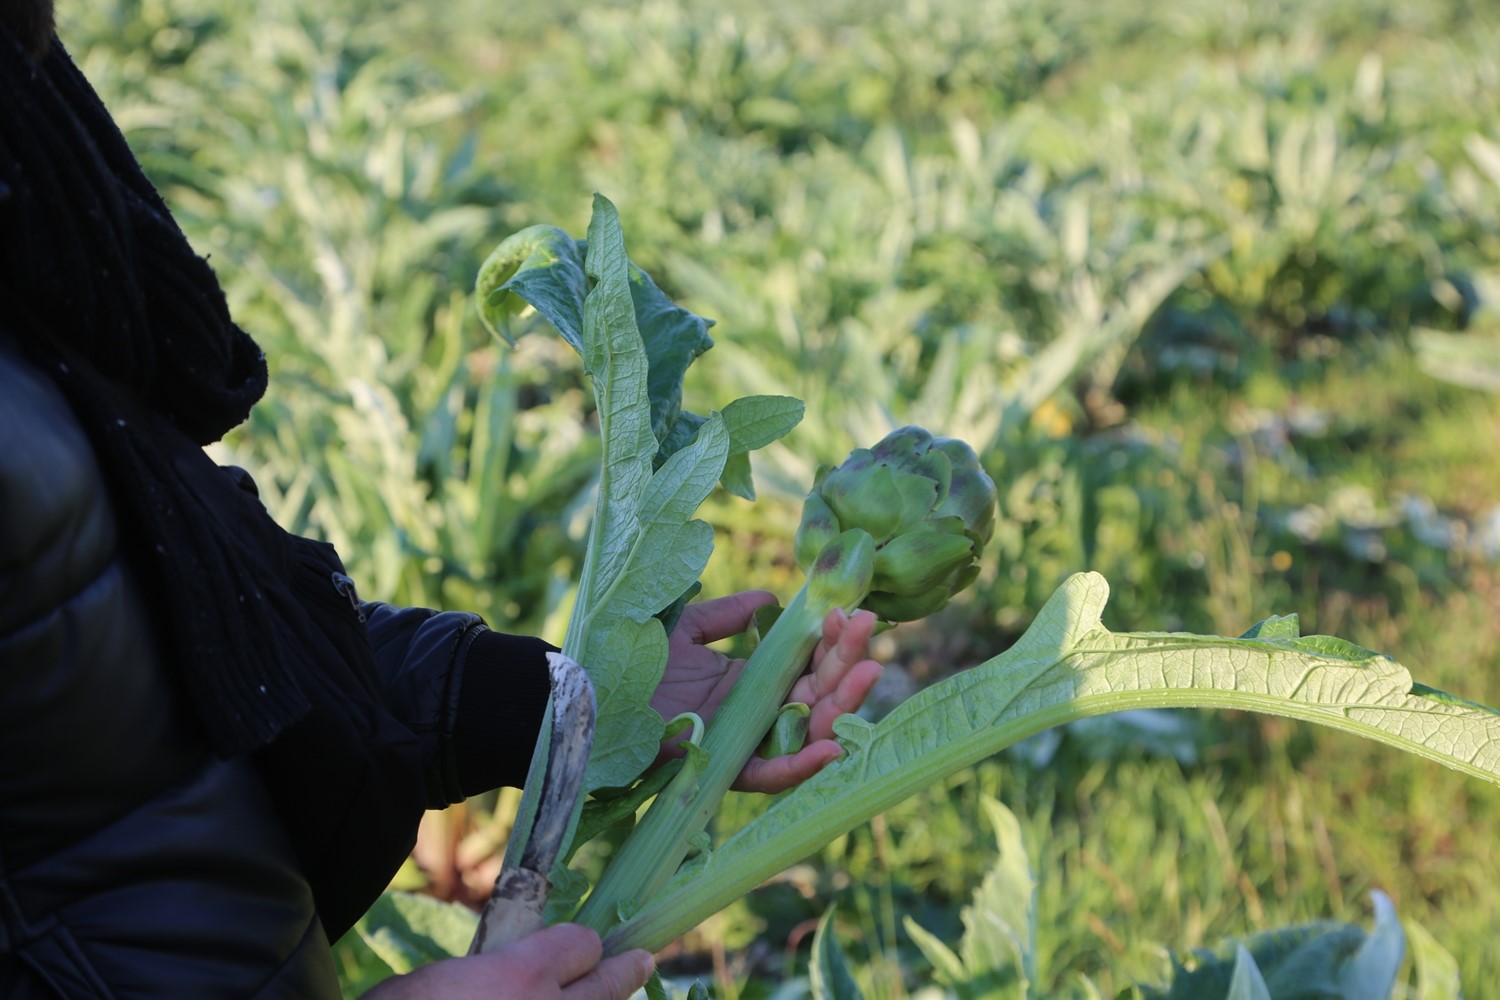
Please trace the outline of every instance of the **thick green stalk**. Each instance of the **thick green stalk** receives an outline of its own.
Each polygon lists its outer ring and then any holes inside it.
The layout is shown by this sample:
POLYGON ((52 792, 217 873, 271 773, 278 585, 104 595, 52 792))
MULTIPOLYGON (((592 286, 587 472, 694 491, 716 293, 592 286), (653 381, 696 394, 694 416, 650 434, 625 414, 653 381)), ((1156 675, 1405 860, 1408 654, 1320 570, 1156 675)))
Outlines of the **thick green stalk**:
POLYGON ((689 852, 693 839, 704 830, 739 772, 771 726, 780 707, 821 637, 823 620, 833 608, 854 609, 867 595, 873 570, 874 542, 866 532, 856 530, 843 534, 825 549, 801 590, 792 599, 753 652, 742 673, 707 728, 702 747, 706 759, 701 769, 685 768, 654 801, 611 862, 577 916, 577 921, 604 933, 620 919, 620 911, 642 905, 673 876, 689 852))

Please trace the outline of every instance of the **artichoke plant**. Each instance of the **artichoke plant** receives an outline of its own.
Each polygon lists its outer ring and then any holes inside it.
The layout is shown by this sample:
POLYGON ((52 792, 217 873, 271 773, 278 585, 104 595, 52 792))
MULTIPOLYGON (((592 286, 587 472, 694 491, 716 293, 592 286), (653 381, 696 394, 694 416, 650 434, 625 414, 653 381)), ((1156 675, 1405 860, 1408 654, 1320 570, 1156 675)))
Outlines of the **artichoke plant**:
POLYGON ((765 737, 794 682, 807 665, 831 609, 865 607, 887 621, 911 621, 936 611, 978 576, 978 557, 995 528, 996 488, 967 443, 934 436, 919 427, 903 427, 870 448, 855 450, 841 466, 818 471, 795 541, 797 557, 808 578, 769 627, 708 726, 700 744, 621 846, 575 919, 604 933, 628 910, 659 893, 688 854, 745 761, 765 737))
POLYGON ((810 576, 821 551, 843 532, 858 529, 868 534, 876 545, 870 591, 860 605, 889 622, 914 621, 938 610, 977 578, 980 554, 994 531, 997 502, 996 488, 970 446, 959 439, 936 437, 920 427, 906 426, 894 431, 871 448, 854 450, 840 466, 820 469, 806 501, 795 541, 796 561, 810 576))

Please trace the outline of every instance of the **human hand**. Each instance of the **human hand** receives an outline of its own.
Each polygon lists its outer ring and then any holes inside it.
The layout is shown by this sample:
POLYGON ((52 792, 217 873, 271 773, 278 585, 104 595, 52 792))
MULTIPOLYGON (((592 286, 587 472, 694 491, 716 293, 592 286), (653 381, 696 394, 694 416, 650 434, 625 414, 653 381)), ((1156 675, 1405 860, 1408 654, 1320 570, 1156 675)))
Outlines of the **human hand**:
MULTIPOLYGON (((799 752, 771 759, 750 758, 734 784, 736 790, 775 793, 803 782, 842 753, 833 738, 833 722, 839 715, 859 709, 881 673, 881 665, 868 657, 868 645, 876 624, 876 616, 863 610, 849 616, 836 609, 825 618, 823 635, 811 659, 812 668, 798 679, 787 700, 810 706, 807 742, 799 752)), ((666 720, 691 710, 707 720, 731 689, 745 663, 708 647, 709 643, 745 632, 757 608, 776 602, 774 595, 764 591, 747 591, 687 606, 670 638, 666 672, 650 703, 666 720)))
POLYGON ((558 924, 537 932, 493 952, 440 961, 383 982, 363 995, 363 1000, 595 1000, 626 1000, 646 983, 654 966, 649 952, 633 950, 601 961, 602 947, 599 936, 593 930, 576 924, 558 924))

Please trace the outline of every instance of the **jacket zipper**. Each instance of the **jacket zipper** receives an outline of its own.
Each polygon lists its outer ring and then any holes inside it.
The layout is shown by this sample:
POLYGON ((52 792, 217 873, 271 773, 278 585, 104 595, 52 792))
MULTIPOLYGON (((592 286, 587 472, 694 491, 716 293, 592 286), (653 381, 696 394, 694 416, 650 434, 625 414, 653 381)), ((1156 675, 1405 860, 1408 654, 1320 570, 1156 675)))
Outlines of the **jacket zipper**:
POLYGON ((354 581, 346 574, 336 571, 331 574, 331 578, 334 590, 348 601, 355 613, 360 623, 366 623, 367 617, 363 611, 357 593, 354 581))

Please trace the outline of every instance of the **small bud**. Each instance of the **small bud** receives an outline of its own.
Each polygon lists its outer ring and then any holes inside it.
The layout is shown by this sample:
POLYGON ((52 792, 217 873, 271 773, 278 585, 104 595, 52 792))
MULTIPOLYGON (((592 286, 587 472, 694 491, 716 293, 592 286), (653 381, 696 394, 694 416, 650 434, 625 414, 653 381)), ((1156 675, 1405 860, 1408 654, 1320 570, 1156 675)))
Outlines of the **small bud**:
POLYGON ((877 551, 873 584, 875 589, 901 595, 923 594, 937 587, 946 588, 947 578, 970 563, 975 556, 973 543, 965 534, 952 534, 936 530, 916 530, 895 537, 877 551))
POLYGON ((914 621, 936 612, 946 604, 950 595, 945 588, 938 588, 926 593, 910 596, 903 596, 881 591, 871 592, 861 606, 882 619, 893 622, 914 621))
POLYGON ((817 492, 809 495, 804 502, 802 517, 797 530, 794 542, 794 554, 799 567, 806 572, 823 548, 839 534, 838 521, 833 511, 817 492))
POLYGON ((845 608, 854 606, 869 589, 873 575, 876 550, 873 538, 862 529, 850 529, 843 532, 822 549, 808 572, 807 587, 809 597, 818 607, 845 608))

